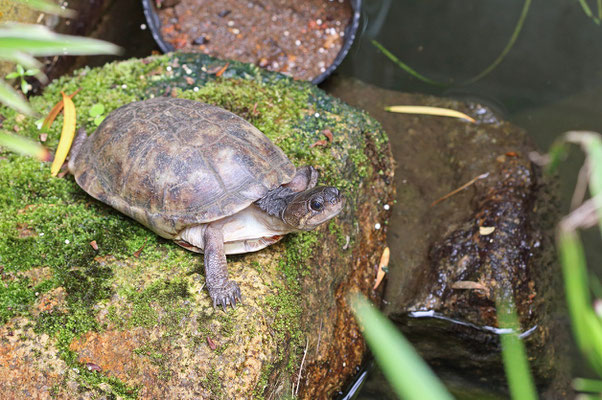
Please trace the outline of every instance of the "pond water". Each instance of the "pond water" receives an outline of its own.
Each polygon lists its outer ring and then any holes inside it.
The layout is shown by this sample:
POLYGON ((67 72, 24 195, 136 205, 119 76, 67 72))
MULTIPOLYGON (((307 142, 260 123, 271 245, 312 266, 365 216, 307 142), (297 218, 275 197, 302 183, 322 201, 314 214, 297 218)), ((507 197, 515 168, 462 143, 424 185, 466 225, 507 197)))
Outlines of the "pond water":
MULTIPOLYGON (((336 74, 353 77, 383 88, 408 92, 426 93, 478 102, 488 105, 502 118, 510 121, 526 130, 539 149, 545 151, 563 133, 569 130, 602 130, 602 69, 602 51, 602 28, 586 15, 578 1, 557 0, 516 2, 497 0, 443 0, 413 1, 376 0, 364 2, 361 31, 352 50, 336 74), (526 3, 529 7, 522 27, 514 44, 496 68, 476 82, 465 84, 493 63, 507 45, 516 27, 526 3), (429 84, 411 75, 384 56, 371 41, 377 41, 418 73, 432 80, 452 84, 445 87, 429 84)), ((583 162, 581 153, 574 148, 560 170, 560 197, 563 214, 568 210, 577 174, 583 162)), ((356 398, 365 400, 395 398, 379 370, 369 376, 356 398)), ((602 273, 602 251, 598 229, 593 229, 583 234, 589 264, 602 273)), ((455 392, 461 398, 498 398, 478 389, 476 383, 471 395, 455 392)), ((391 226, 389 238, 398 230, 403 226, 391 226)), ((467 382, 458 382, 457 389, 467 382)))
MULTIPOLYGON (((362 10, 362 21, 355 44, 336 74, 343 79, 356 78, 379 87, 398 91, 426 93, 480 102, 490 106, 501 117, 525 129, 540 149, 545 150, 566 130, 587 130, 602 131, 602 114, 599 109, 602 102, 602 28, 585 14, 577 0, 545 0, 509 2, 505 0, 365 0, 362 10), (427 84, 404 71, 388 59, 371 43, 376 40, 416 71, 430 79, 453 84, 444 87, 427 84), (483 71, 502 53, 513 34, 526 2, 529 6, 524 23, 513 46, 496 68, 476 82, 463 84, 483 71)), ((144 29, 145 21, 137 1, 112 2, 111 23, 100 26, 101 36, 124 47, 128 57, 144 56, 157 49, 148 30, 144 29), (112 29, 116 26, 129 26, 132 34, 123 35, 123 29, 112 29)), ((572 152, 560 171, 560 194, 563 213, 567 211, 577 173, 584 159, 577 150, 572 152)), ((355 398, 364 400, 396 398, 377 370, 370 374, 367 381, 355 398)), ((589 265, 602 268, 602 247, 597 229, 584 234, 589 265)), ((92 65, 101 65, 106 58, 92 57, 83 62, 92 65)), ((478 394, 461 398, 493 398, 482 392, 478 394)), ((403 226, 392 226, 389 231, 402 230, 403 226)), ((323 88, 330 89, 327 81, 323 88)))

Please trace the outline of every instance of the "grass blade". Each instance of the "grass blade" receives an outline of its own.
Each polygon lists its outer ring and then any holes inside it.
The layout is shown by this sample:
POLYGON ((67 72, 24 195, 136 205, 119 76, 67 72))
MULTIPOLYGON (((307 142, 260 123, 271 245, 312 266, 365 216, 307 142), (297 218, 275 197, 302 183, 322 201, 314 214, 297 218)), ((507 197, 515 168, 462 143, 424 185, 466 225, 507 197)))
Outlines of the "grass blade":
POLYGON ((573 388, 577 391, 583 392, 598 393, 602 393, 602 381, 598 380, 589 379, 581 378, 575 378, 572 383, 573 388))
POLYGON ((55 3, 45 0, 13 0, 13 1, 21 3, 33 9, 43 12, 57 15, 70 18, 75 16, 77 14, 74 10, 63 8, 59 6, 55 3))
POLYGON ((2 80, 0 80, 0 102, 5 105, 9 107, 13 108, 22 113, 29 115, 34 115, 33 111, 23 96, 16 91, 2 80))
POLYGON ((0 47, 5 51, 17 51, 26 52, 36 56, 67 55, 113 54, 119 54, 122 50, 113 44, 99 40, 88 38, 57 34, 40 25, 10 23, 0 24, 0 47))
POLYGON ((524 344, 517 334, 520 332, 520 324, 513 303, 507 299, 502 297, 497 299, 496 303, 499 325, 501 329, 508 329, 510 333, 501 333, 500 338, 502 346, 502 357, 512 399, 533 400, 537 399, 537 394, 528 361, 524 344))
POLYGON ((49 161, 52 157, 50 153, 46 148, 39 144, 30 140, 17 135, 10 134, 5 132, 0 132, 0 145, 14 152, 24 155, 34 157, 42 161, 49 161))
POLYGON ((525 0, 521 14, 510 39, 507 44, 503 50, 493 62, 481 72, 477 75, 463 83, 466 84, 470 84, 476 82, 481 79, 487 75, 497 67, 504 59, 514 45, 521 31, 530 7, 531 0, 525 0))
POLYGON ((376 40, 372 40, 372 44, 376 47, 388 58, 409 74, 418 79, 426 83, 438 86, 448 86, 450 85, 441 82, 435 81, 431 79, 420 74, 416 71, 400 60, 380 43, 376 40))
POLYGON ((557 242, 564 279, 568 307, 575 339, 579 348, 597 373, 602 377, 602 326, 592 307, 587 278, 586 263, 582 244, 577 232, 563 228, 562 221, 557 236, 557 242))
POLYGON ((351 299, 352 306, 357 319, 363 330, 364 337, 392 387, 400 398, 411 400, 442 400, 452 399, 451 395, 416 352, 411 345, 397 330, 393 324, 389 321, 378 311, 361 294, 351 299))

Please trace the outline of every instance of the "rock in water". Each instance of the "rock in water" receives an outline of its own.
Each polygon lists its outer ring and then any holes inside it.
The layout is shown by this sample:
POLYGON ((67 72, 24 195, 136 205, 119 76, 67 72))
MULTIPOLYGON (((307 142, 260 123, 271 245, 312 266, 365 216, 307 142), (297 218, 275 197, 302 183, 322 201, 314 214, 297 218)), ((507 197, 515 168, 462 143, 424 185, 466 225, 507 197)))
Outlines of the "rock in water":
POLYGON ((390 135, 396 166, 397 206, 390 222, 389 241, 392 249, 390 272, 385 295, 385 311, 458 395, 471 393, 478 398, 496 392, 506 398, 507 385, 501 358, 495 299, 502 297, 512 298, 516 305, 536 382, 545 398, 565 398, 569 375, 569 364, 566 360, 567 329, 563 323, 563 290, 552 239, 558 211, 551 193, 550 182, 543 177, 539 168, 529 161, 529 153, 535 149, 525 132, 505 121, 498 119, 492 111, 484 106, 428 96, 414 95, 384 90, 355 81, 338 81, 330 88, 333 93, 351 104, 365 109, 381 121, 390 135), (396 104, 436 106, 462 111, 478 119, 476 124, 449 118, 388 113, 383 108, 396 104), (483 174, 488 174, 453 196, 438 202, 443 196, 483 174))
MULTIPOLYGON (((48 165, 6 152, 0 153, 0 272, 0 393, 7 398, 39 397, 78 398, 118 397, 127 398, 277 398, 289 395, 292 387, 300 398, 326 398, 335 394, 355 372, 366 350, 345 298, 350 291, 361 291, 373 299, 374 270, 384 246, 388 212, 382 205, 392 204, 394 195, 391 153, 386 135, 373 119, 310 85, 239 63, 229 63, 198 55, 173 54, 111 64, 98 69, 83 69, 54 82, 41 96, 30 99, 35 109, 44 114, 66 93, 82 89, 74 98, 79 126, 91 133, 96 127, 88 109, 101 102, 106 114, 123 104, 154 96, 174 96, 216 104, 243 117, 264 132, 297 165, 313 165, 321 173, 320 183, 337 186, 346 194, 347 206, 336 219, 315 231, 288 235, 283 241, 256 253, 228 257, 230 277, 239 283, 244 297, 242 306, 226 312, 215 310, 205 292, 201 258, 163 239, 114 210, 88 197, 68 176, 63 179, 51 179, 48 165)), ((35 139, 39 134, 33 120, 1 108, 4 126, 20 126, 19 133, 35 139)), ((60 123, 52 125, 46 144, 53 148, 58 142, 60 123)))

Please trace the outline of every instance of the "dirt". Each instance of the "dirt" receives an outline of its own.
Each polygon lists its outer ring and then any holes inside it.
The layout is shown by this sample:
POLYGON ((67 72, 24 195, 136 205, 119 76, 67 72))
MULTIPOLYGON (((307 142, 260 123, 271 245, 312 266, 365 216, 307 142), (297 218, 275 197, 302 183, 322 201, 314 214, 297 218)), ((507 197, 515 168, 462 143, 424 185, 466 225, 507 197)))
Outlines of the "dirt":
POLYGON ((324 72, 334 61, 344 43, 345 27, 351 22, 352 10, 349 0, 310 0, 297 2, 290 0, 225 0, 218 2, 206 0, 156 0, 163 38, 178 50, 205 53, 215 57, 253 63, 269 70, 284 73, 297 79, 312 80, 324 72))

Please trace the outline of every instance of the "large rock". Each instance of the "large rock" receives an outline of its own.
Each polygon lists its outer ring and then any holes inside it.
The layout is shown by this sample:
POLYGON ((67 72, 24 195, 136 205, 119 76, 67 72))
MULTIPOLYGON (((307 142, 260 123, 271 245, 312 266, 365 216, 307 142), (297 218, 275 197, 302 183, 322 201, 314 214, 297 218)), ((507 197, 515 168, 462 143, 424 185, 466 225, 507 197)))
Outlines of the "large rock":
MULTIPOLYGON (((310 85, 238 63, 227 63, 196 55, 179 54, 111 64, 101 69, 84 69, 54 82, 41 96, 31 99, 34 108, 44 115, 61 98, 59 93, 82 89, 74 98, 79 126, 94 130, 94 117, 88 114, 93 104, 102 103, 107 112, 123 104, 152 96, 180 96, 217 104, 246 118, 279 145, 296 165, 313 164, 321 173, 321 182, 337 186, 344 191, 348 202, 341 216, 314 232, 291 234, 283 241, 258 253, 229 257, 230 276, 241 285, 244 305, 227 311, 214 310, 204 287, 202 258, 154 235, 139 224, 87 196, 68 175, 61 179, 49 177, 49 165, 3 151, 0 155, 0 391, 4 398, 113 398, 283 398, 294 392, 301 398, 326 398, 337 392, 361 362, 366 348, 345 300, 350 291, 360 291, 374 299, 374 270, 384 246, 388 213, 383 206, 393 202, 393 177, 391 155, 386 135, 374 120, 310 85), (326 132, 333 133, 330 144, 326 132)), ((37 140, 40 133, 31 119, 2 108, 2 127, 37 140)), ((48 134, 46 145, 56 147, 62 121, 60 115, 48 134)))
POLYGON ((568 385, 568 364, 563 348, 568 340, 563 322, 563 290, 552 241, 557 212, 548 181, 543 177, 539 168, 530 161, 528 154, 536 149, 525 132, 508 122, 501 120, 486 106, 430 96, 409 94, 380 89, 357 81, 336 80, 329 87, 330 92, 348 102, 366 110, 381 122, 389 134, 396 163, 397 202, 390 224, 391 265, 385 296, 384 310, 453 389, 465 397, 468 391, 480 398, 484 392, 507 396, 507 385, 501 359, 496 303, 496 299, 505 298, 516 304, 536 381, 546 398, 564 398, 568 385), (477 123, 441 117, 387 113, 384 107, 397 104, 444 107, 462 111, 475 118, 477 123), (489 174, 453 196, 434 204, 440 198, 483 174, 489 174))

